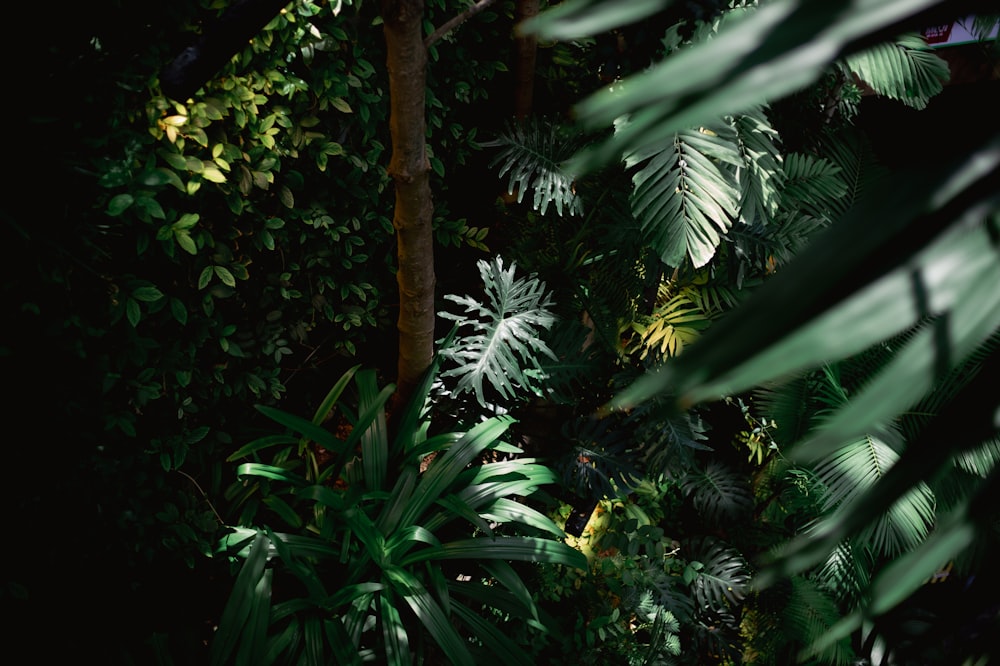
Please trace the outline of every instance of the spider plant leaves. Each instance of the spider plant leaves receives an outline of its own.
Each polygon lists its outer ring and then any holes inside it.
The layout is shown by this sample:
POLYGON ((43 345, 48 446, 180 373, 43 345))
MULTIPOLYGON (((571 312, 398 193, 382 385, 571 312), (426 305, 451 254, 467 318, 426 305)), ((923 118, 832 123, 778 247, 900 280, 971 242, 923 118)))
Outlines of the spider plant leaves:
POLYGON ((923 109, 932 97, 941 91, 950 74, 948 63, 931 50, 920 34, 907 33, 890 42, 879 44, 849 55, 845 60, 843 66, 871 88, 875 93, 900 101, 916 109, 923 109))
POLYGON ((529 619, 538 620, 538 614, 531 593, 518 573, 506 562, 502 560, 494 560, 482 563, 483 569, 496 581, 508 591, 521 604, 526 611, 529 619))
POLYGON ((268 435, 254 440, 245 445, 226 458, 226 462, 233 462, 242 458, 274 446, 290 445, 298 443, 300 439, 289 435, 268 435))
POLYGON ((488 663, 493 662, 507 664, 515 664, 525 666, 532 666, 536 661, 494 625, 486 621, 479 615, 461 604, 455 604, 453 607, 455 616, 470 628, 479 641, 483 643, 484 653, 477 658, 482 663, 488 663))
POLYGON ((330 414, 340 397, 352 378, 361 367, 360 364, 352 367, 345 371, 335 384, 328 392, 315 411, 312 421, 316 426, 322 424, 330 414))
POLYGON ((238 466, 236 474, 238 478, 249 476, 255 476, 283 482, 298 488, 304 487, 309 484, 304 477, 281 467, 259 463, 245 463, 238 466))
POLYGON ((587 569, 586 557, 579 551, 563 543, 544 538, 521 536, 486 538, 480 537, 456 540, 415 551, 401 560, 400 566, 433 559, 495 559, 553 563, 581 569, 587 569))
POLYGON ((410 499, 402 509, 399 525, 405 526, 415 524, 428 507, 435 502, 465 468, 469 463, 507 430, 513 422, 512 417, 500 416, 481 423, 470 430, 435 462, 424 474, 410 499))
POLYGON ((387 589, 378 596, 378 601, 386 661, 389 666, 400 666, 412 663, 408 641, 407 632, 393 597, 392 591, 387 589))
MULTIPOLYGON (((220 627, 213 638, 210 657, 212 666, 220 666, 226 662, 238 644, 250 621, 259 595, 269 595, 270 590, 266 583, 262 585, 262 581, 270 581, 264 574, 268 556, 269 539, 265 533, 258 531, 254 538, 245 561, 238 574, 232 592, 220 618, 220 627)), ((251 632, 256 625, 251 622, 250 627, 251 632)))
POLYGON ((520 502, 501 497, 479 513, 484 518, 499 523, 520 523, 550 534, 558 538, 566 537, 564 531, 552 520, 544 514, 520 502))
POLYGON ((465 643, 439 604, 415 575, 399 567, 390 567, 385 570, 386 577, 414 613, 443 651, 450 663, 458 665, 475 666, 475 663, 465 643))
POLYGON ((254 405, 257 410, 272 420, 289 428, 293 431, 302 434, 307 442, 312 441, 327 449, 337 451, 341 442, 329 431, 309 420, 266 405, 254 405))
POLYGON ((489 382, 505 399, 513 399, 518 393, 517 386, 538 391, 536 378, 544 374, 538 359, 541 355, 557 360, 554 354, 540 337, 540 329, 549 329, 556 319, 550 310, 552 299, 544 283, 532 275, 525 278, 515 278, 516 263, 505 269, 501 257, 496 257, 492 262, 480 261, 478 267, 485 288, 488 304, 467 296, 446 295, 444 298, 465 307, 464 314, 441 312, 440 317, 456 321, 459 329, 472 328, 472 333, 456 335, 453 345, 442 350, 441 355, 455 365, 441 373, 441 378, 458 377, 455 392, 473 391, 480 404, 485 405, 487 401, 483 382, 489 382))
POLYGON ((394 386, 390 385, 379 392, 374 370, 368 370, 358 374, 359 404, 363 414, 355 426, 355 430, 360 432, 361 458, 367 487, 372 490, 382 490, 388 473, 389 439, 384 406, 394 391, 394 386))

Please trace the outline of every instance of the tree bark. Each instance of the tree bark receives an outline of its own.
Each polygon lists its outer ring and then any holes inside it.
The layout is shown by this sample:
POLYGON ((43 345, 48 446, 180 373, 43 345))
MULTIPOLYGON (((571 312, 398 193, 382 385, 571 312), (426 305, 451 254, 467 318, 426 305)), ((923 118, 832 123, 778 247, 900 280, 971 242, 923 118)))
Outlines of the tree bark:
POLYGON ((398 260, 397 273, 400 301, 398 322, 399 348, 396 405, 404 405, 412 395, 422 376, 431 364, 434 352, 435 313, 434 302, 435 281, 432 226, 433 206, 429 180, 430 166, 426 151, 425 134, 425 97, 427 53, 422 34, 423 0, 382 0, 381 8, 387 49, 387 67, 389 76, 390 118, 392 153, 388 170, 395 187, 395 204, 393 224, 396 231, 398 260))
MULTIPOLYGON (((525 36, 516 32, 515 41, 515 59, 514 118, 519 123, 524 122, 531 114, 533 106, 533 100, 537 47, 537 39, 535 35, 525 36)), ((515 31, 522 22, 535 16, 539 13, 539 0, 518 0, 515 9, 515 31)))

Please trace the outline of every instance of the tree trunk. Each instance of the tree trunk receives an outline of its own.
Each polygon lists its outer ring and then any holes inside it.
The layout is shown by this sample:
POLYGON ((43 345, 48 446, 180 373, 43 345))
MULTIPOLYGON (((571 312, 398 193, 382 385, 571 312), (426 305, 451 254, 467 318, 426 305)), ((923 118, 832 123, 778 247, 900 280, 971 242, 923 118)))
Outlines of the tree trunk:
POLYGON ((434 352, 435 313, 434 302, 435 281, 432 226, 433 206, 429 181, 430 166, 425 147, 425 94, 427 54, 422 35, 424 0, 382 0, 381 10, 387 49, 387 67, 389 76, 390 118, 392 153, 388 171, 395 184, 395 204, 393 224, 396 231, 398 260, 397 274, 400 302, 398 322, 399 350, 396 405, 403 405, 409 400, 421 377, 431 364, 434 352))
MULTIPOLYGON (((515 38, 515 53, 514 66, 515 70, 514 111, 515 120, 520 123, 527 119, 532 113, 537 46, 537 39, 535 35, 525 36, 518 33, 515 38)), ((539 0, 517 0, 515 12, 515 29, 525 20, 536 16, 539 12, 539 0)))

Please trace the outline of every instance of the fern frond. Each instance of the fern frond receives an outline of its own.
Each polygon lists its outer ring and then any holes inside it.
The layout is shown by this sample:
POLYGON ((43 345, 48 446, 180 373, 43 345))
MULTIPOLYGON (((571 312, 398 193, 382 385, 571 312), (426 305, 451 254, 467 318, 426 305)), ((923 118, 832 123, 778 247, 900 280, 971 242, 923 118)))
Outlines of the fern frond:
POLYGON ((911 33, 900 37, 893 42, 883 43, 846 57, 845 66, 872 89, 877 94, 898 100, 916 109, 924 109, 931 98, 942 90, 950 75, 948 63, 933 52, 919 34, 911 33))
POLYGON ((640 223, 644 235, 666 265, 679 267, 688 259, 695 268, 703 266, 714 256, 723 236, 729 229, 738 213, 740 194, 734 171, 743 164, 733 129, 721 126, 682 131, 665 140, 624 155, 626 166, 634 170, 631 202, 633 213, 640 223))
POLYGON ((441 378, 460 377, 454 392, 473 391, 481 406, 486 404, 484 381, 488 381, 504 399, 514 398, 519 387, 537 391, 543 372, 538 358, 544 356, 557 361, 556 356, 540 337, 540 330, 550 328, 556 319, 550 310, 553 301, 544 284, 533 275, 523 278, 514 278, 516 263, 505 269, 501 257, 496 257, 492 262, 478 261, 478 267, 489 303, 483 303, 469 296, 446 295, 444 298, 465 307, 462 314, 440 312, 441 317, 457 322, 457 332, 452 346, 442 351, 442 357, 458 365, 441 372, 441 378), (467 328, 472 328, 472 333, 462 333, 467 328))
POLYGON ((517 194, 517 202, 522 202, 525 192, 533 192, 532 207, 544 216, 549 205, 554 205, 558 214, 583 215, 583 205, 575 190, 575 175, 565 171, 561 165, 582 147, 583 141, 578 136, 568 134, 562 127, 549 120, 532 118, 522 124, 511 124, 494 141, 480 144, 485 147, 501 148, 490 164, 491 169, 499 166, 499 177, 508 176, 508 194, 517 194))

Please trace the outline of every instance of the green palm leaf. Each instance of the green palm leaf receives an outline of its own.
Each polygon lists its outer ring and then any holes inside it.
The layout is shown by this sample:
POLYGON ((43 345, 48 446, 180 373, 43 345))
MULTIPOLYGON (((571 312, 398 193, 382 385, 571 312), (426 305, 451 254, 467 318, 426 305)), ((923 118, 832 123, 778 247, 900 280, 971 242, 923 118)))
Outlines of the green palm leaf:
POLYGON ((948 63, 932 51, 919 34, 905 34, 892 42, 879 44, 846 57, 845 66, 878 94, 898 100, 916 109, 923 109, 930 99, 942 90, 950 75, 948 63))
POLYGON ((780 207, 780 194, 783 184, 783 158, 778 148, 778 135, 766 116, 765 109, 761 107, 736 116, 732 121, 736 134, 738 149, 742 157, 743 165, 737 169, 736 180, 742 193, 739 208, 740 221, 748 225, 758 223, 766 225, 773 220, 780 207))
POLYGON ((847 186, 840 174, 841 170, 839 166, 821 157, 803 153, 792 153, 787 156, 785 163, 785 186, 782 192, 784 208, 801 211, 816 219, 829 221, 832 217, 831 212, 837 207, 847 191, 847 186))
MULTIPOLYGON (((661 143, 672 134, 710 118, 747 111, 760 104, 796 92, 818 79, 836 57, 859 50, 866 45, 862 38, 881 31, 893 31, 918 12, 940 5, 943 0, 773 0, 723 25, 714 38, 681 49, 653 67, 590 96, 574 109, 586 128, 607 127, 622 116, 631 115, 628 129, 573 159, 572 168, 581 172, 652 143, 661 143)), ((541 23, 540 35, 558 34, 556 25, 541 23)), ((607 0, 597 6, 620 5, 616 0, 607 0)))
MULTIPOLYGON (((854 502, 881 480, 898 459, 898 454, 882 439, 869 435, 843 444, 837 452, 816 466, 816 475, 827 486, 826 506, 831 507, 854 502)), ((874 517, 872 523, 857 537, 859 543, 869 544, 879 555, 894 556, 919 544, 929 533, 935 517, 935 497, 926 484, 921 483, 898 500, 887 513, 874 517)))
POLYGON ((532 118, 523 123, 510 125, 495 141, 483 143, 483 147, 501 148, 490 164, 491 168, 499 166, 499 177, 508 176, 508 194, 517 194, 517 202, 521 202, 526 191, 533 192, 533 208, 544 215, 549 205, 554 204, 558 214, 583 215, 582 200, 575 193, 575 176, 564 170, 563 165, 582 145, 582 140, 569 134, 554 122, 532 118))
MULTIPOLYGON (((724 234, 730 229, 739 209, 740 193, 734 170, 743 163, 732 128, 704 128, 684 130, 655 144, 645 144, 642 148, 625 154, 626 167, 634 169, 631 203, 633 213, 640 222, 643 234, 665 264, 676 268, 689 259, 695 269, 703 266, 714 256, 724 234)), ((616 133, 629 124, 619 121, 616 125, 616 133)))
MULTIPOLYGON (((810 646, 830 631, 841 615, 835 601, 814 582, 801 576, 790 578, 791 594, 781 614, 782 630, 787 636, 794 637, 799 644, 810 646)), ((829 666, 846 666, 855 662, 853 651, 847 638, 832 643, 819 654, 811 652, 803 655, 816 659, 829 666)))
POLYGON ((495 538, 475 538, 458 540, 422 549, 411 554, 401 560, 399 564, 404 565, 432 559, 496 559, 554 563, 581 569, 587 569, 586 557, 579 551, 563 543, 537 537, 497 537, 495 538))
POLYGON ((699 306, 691 300, 688 294, 683 292, 669 298, 666 302, 656 307, 652 314, 647 317, 643 317, 632 323, 632 330, 639 335, 639 341, 634 345, 638 348, 640 358, 645 358, 649 355, 659 359, 675 356, 682 352, 685 346, 695 341, 709 324, 709 318, 699 306))

